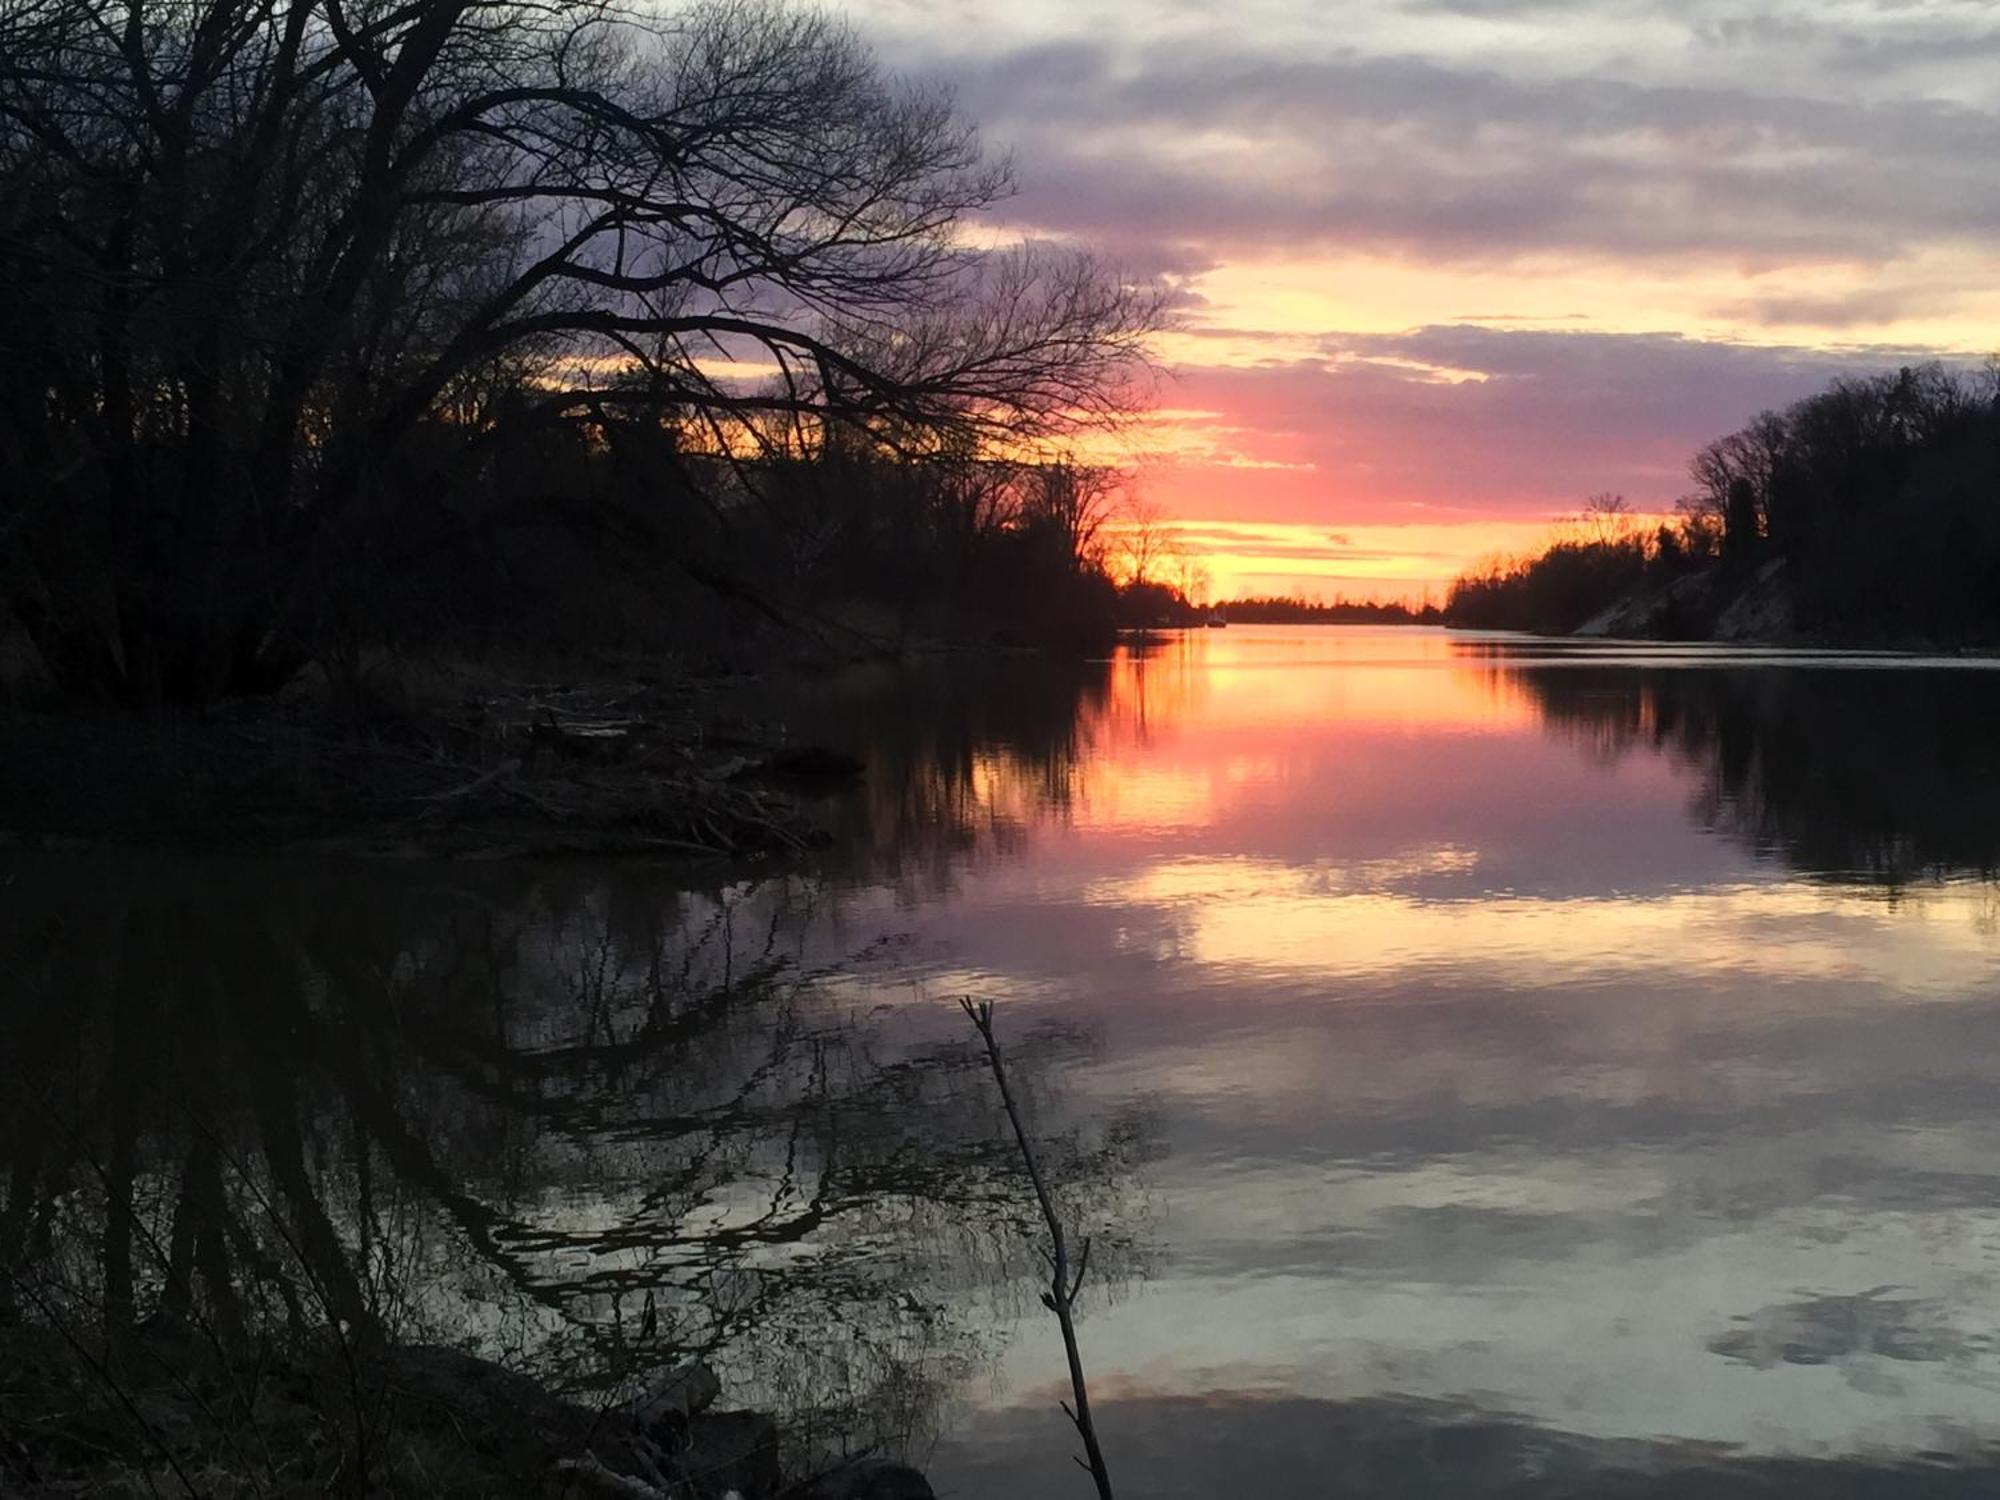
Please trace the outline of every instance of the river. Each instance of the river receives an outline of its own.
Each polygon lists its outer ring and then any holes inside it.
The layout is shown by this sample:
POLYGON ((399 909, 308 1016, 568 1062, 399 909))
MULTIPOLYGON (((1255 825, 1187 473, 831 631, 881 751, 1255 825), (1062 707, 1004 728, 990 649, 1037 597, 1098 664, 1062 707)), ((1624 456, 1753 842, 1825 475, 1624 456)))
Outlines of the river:
POLYGON ((231 1320, 280 1317, 302 1279, 325 1304, 527 1363, 583 1388, 660 1349, 706 1351, 735 1390, 831 1443, 901 1445, 946 1493, 981 1500, 1088 1489, 1068 1458, 1061 1345, 1033 1295, 1035 1222, 956 996, 990 999, 1073 1228, 1094 1243, 1079 1332, 1112 1474, 1126 1495, 2000 1494, 2000 664, 1977 659, 1556 642, 1411 629, 1239 627, 1169 636, 1078 667, 971 661, 787 685, 777 700, 797 735, 864 755, 866 783, 822 800, 834 844, 800 868, 687 877, 631 862, 445 864, 8 854, 0 1041, 13 1057, 0 1118, 0 1256, 35 1265, 51 1303, 142 1316, 178 1283, 215 1295, 231 1320))

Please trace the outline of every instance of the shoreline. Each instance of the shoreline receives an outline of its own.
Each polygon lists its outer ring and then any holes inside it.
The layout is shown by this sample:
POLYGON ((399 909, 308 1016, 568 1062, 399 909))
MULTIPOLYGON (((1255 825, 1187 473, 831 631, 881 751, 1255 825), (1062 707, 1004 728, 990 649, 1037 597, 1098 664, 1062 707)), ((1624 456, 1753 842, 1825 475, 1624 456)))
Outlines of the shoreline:
POLYGON ((613 1385, 625 1399, 583 1402, 558 1394, 532 1374, 450 1346, 392 1343, 325 1330, 313 1350, 231 1349, 213 1327, 163 1315, 111 1342, 99 1330, 0 1324, 0 1345, 13 1372, 9 1422, 0 1428, 0 1479, 11 1496, 158 1493, 175 1482, 217 1496, 328 1492, 357 1470, 395 1494, 407 1490, 442 1496, 533 1495, 646 1500, 929 1500, 935 1492, 919 1469, 881 1457, 830 1458, 765 1412, 720 1406, 721 1381, 700 1359, 661 1363, 648 1378, 630 1370, 613 1385))
MULTIPOLYGON (((572 664, 567 672, 511 673, 493 664, 417 662, 371 679, 367 698, 341 697, 319 682, 273 699, 151 719, 128 713, 0 707, 0 852, 247 854, 450 860, 637 858, 712 868, 801 858, 829 842, 828 802, 860 786, 868 770, 854 745, 796 740, 783 724, 741 709, 795 672, 879 664, 879 657, 704 676, 671 674, 623 663, 572 664)), ((1981 661, 2000 659, 1997 646, 1787 632, 1669 635, 1642 629, 1651 599, 1624 600, 1574 632, 1505 631, 1522 639, 1587 646, 1681 646, 1981 661)), ((896 655, 907 666, 940 656, 1023 657, 1022 650, 948 648, 896 655)), ((1264 628, 1351 628, 1344 622, 1299 620, 1264 628)), ((1456 633, 1491 634, 1490 626, 1409 624, 1456 633)))
POLYGON ((825 840, 810 803, 859 779, 862 763, 841 751, 792 743, 779 727, 730 712, 724 700, 750 678, 676 678, 603 666, 538 680, 511 678, 495 667, 425 667, 373 684, 369 699, 344 701, 320 683, 271 700, 156 718, 117 713, 0 708, 0 848, 321 854, 395 858, 654 857, 706 863, 801 854, 825 840))

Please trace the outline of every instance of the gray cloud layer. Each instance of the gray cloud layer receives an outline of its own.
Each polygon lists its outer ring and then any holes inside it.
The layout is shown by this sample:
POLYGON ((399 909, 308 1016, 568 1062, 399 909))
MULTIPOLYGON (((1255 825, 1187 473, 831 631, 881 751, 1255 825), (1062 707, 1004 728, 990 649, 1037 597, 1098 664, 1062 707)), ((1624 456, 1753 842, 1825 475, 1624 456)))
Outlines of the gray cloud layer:
POLYGON ((1077 0, 1068 9, 998 14, 944 27, 935 10, 874 12, 896 65, 952 82, 995 142, 1016 150, 1023 187, 1014 220, 1106 244, 1137 270, 1190 277, 1216 264, 1350 253, 1486 271, 1606 264, 1675 285, 1686 316, 1730 324, 1761 347, 1660 334, 1562 332, 1473 317, 1387 336, 1309 330, 1261 339, 1273 357, 1260 368, 1212 368, 1197 355, 1169 404, 1210 410, 1222 445, 1300 467, 1247 484, 1218 470, 1213 514, 1383 519, 1401 507, 1549 513, 1601 488, 1662 505, 1686 489, 1686 461, 1700 444, 1843 373, 1890 369, 1927 351, 1866 346, 1833 353, 1790 346, 1802 330, 1847 330, 1857 341, 1909 318, 1950 319, 1990 291, 1977 260, 2000 252, 2000 89, 1990 63, 2000 44, 1991 6, 1946 0, 1546 0, 1359 0, 1334 12, 1284 0, 1243 0, 1226 15, 1154 0, 1077 0), (1480 372, 1485 382, 1442 385, 1407 362, 1480 372), (1801 270, 1848 268, 1808 282, 1801 270))
MULTIPOLYGON (((1127 245, 1221 252, 1336 247, 1479 260, 1566 251, 1655 259, 1724 255, 1784 264, 1888 261, 1943 237, 2000 245, 2000 112, 1932 76, 1944 65, 1961 72, 2000 49, 2000 34, 1978 10, 1914 8, 1917 24, 1854 31, 1808 10, 1691 17, 1663 55, 1598 61, 1423 54, 1417 22, 1398 53, 1339 45, 1278 46, 1244 25, 1209 44, 1022 35, 976 56, 914 42, 908 65, 955 81, 970 112, 1020 152, 1025 168, 1020 214, 1037 224, 1127 245)), ((1432 0, 1431 9, 1512 21, 1531 14, 1555 38, 1570 18, 1607 24, 1615 7, 1512 0, 1432 0)), ((1632 24, 1662 22, 1661 6, 1632 5, 1632 24)), ((1140 11, 1126 35, 1152 35, 1140 11)))

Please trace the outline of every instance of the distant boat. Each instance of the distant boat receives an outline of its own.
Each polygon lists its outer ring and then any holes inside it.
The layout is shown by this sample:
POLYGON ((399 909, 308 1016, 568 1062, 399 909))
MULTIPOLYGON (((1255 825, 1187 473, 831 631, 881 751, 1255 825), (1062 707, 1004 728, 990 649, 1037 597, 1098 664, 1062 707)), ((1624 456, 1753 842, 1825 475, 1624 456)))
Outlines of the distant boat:
POLYGON ((1208 628, 1226 628, 1229 622, 1224 614, 1219 611, 1212 611, 1208 616, 1205 622, 1208 628))

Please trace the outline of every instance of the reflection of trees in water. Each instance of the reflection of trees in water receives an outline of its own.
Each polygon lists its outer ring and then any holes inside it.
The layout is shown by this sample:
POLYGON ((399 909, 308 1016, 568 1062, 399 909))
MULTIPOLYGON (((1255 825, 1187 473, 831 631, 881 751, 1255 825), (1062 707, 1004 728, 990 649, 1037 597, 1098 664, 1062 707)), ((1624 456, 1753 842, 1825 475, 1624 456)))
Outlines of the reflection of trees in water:
MULTIPOLYGON (((815 967, 830 939, 820 890, 793 879, 694 894, 640 871, 163 865, 141 870, 98 862, 22 869, 0 908, 0 1047, 13 1062, 0 1101, 0 1301, 124 1338, 168 1315, 194 1319, 230 1346, 339 1321, 362 1337, 447 1342, 526 1359, 561 1385, 601 1379, 645 1333, 649 1362, 706 1352, 749 1398, 920 1427, 942 1384, 980 1351, 968 1307, 1034 1270, 1027 1205, 980 1066, 955 1028, 924 1042, 842 1008, 815 967)), ((1087 1216, 1115 1243, 1133 1134, 1119 1126, 1098 1137, 1054 1135, 1049 1147, 1087 1216)), ((1047 1089, 1064 1042, 1024 1047, 1017 1064, 1047 1089)))
POLYGON ((1149 747, 1163 733, 1193 717, 1213 683, 1206 657, 1210 638, 1205 630, 1176 632, 1133 639, 1123 644, 1113 661, 1105 737, 1112 746, 1149 747))
POLYGON ((1903 669, 1660 669, 1559 667, 1518 671, 1548 727, 1603 760, 1639 749, 1676 755, 1702 773, 1693 811, 1698 820, 1815 874, 1892 885, 1915 879, 1972 873, 1991 877, 2000 866, 2000 679, 1979 671, 1903 669))
POLYGON ((863 756, 868 768, 862 788, 831 801, 836 870, 858 878, 900 880, 929 890, 945 886, 968 855, 1017 849, 1036 824, 1068 815, 1082 768, 1100 733, 1111 691, 1110 663, 1038 656, 951 656, 920 664, 852 670, 820 684, 784 683, 785 701, 778 717, 798 743, 824 742, 863 756))
POLYGON ((1128 639, 1109 659, 1090 661, 1032 654, 945 656, 927 662, 852 669, 815 683, 788 679, 745 694, 744 705, 754 716, 780 724, 796 743, 824 743, 863 757, 868 771, 860 787, 834 789, 822 809, 835 834, 829 869, 841 878, 894 882, 908 891, 948 890, 959 871, 988 853, 1018 852, 1035 826, 1068 819, 1083 788, 1089 761, 1125 745, 1145 746, 1162 727, 1187 717, 1207 683, 1201 632, 1128 639), (782 702, 760 701, 759 692, 782 691, 782 702))

